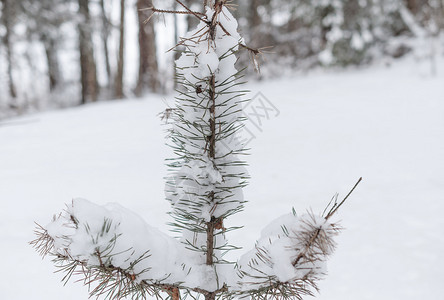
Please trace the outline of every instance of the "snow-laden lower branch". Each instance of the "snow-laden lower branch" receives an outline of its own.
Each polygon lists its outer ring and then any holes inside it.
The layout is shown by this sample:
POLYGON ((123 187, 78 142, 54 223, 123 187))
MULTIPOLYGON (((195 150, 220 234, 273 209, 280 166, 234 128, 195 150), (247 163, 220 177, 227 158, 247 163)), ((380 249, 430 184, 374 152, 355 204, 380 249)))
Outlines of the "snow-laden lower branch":
POLYGON ((42 255, 49 254, 54 257, 55 263, 66 272, 65 280, 75 273, 80 273, 84 275, 85 283, 92 284, 97 281, 98 285, 94 290, 97 294, 103 294, 104 285, 100 286, 98 277, 115 274, 121 278, 109 278, 108 288, 123 281, 141 289, 171 286, 184 286, 191 289, 216 290, 211 268, 199 262, 200 258, 195 252, 186 250, 184 244, 152 227, 145 222, 141 217, 117 204, 111 204, 100 206, 83 199, 74 199, 64 212, 43 228, 40 225, 39 238, 33 242, 42 255))
POLYGON ((294 213, 282 216, 271 223, 262 231, 261 237, 256 244, 255 248, 243 255, 240 259, 237 266, 239 278, 236 288, 240 294, 276 294, 277 290, 281 293, 287 292, 293 294, 312 294, 311 289, 316 287, 316 281, 322 278, 326 271, 325 264, 328 256, 332 254, 335 247, 334 237, 338 234, 339 226, 320 216, 310 213, 298 216, 294 213))

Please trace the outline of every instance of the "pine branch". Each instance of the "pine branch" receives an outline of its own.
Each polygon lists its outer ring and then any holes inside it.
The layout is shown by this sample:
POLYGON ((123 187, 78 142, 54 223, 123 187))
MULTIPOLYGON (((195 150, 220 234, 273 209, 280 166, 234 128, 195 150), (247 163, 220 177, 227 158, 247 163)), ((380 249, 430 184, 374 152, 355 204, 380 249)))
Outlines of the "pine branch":
POLYGON ((50 253, 54 246, 54 242, 52 238, 49 236, 47 231, 44 227, 39 224, 35 222, 34 222, 36 226, 34 233, 37 237, 37 238, 28 243, 43 257, 41 258, 43 258, 50 253))
MULTIPOLYGON (((161 293, 165 292, 173 299, 180 299, 180 290, 191 291, 205 295, 222 293, 227 290, 226 286, 212 292, 178 282, 174 284, 167 283, 169 275, 162 278, 150 280, 145 277, 150 272, 150 267, 143 267, 144 261, 151 257, 149 250, 129 261, 128 267, 122 268, 113 264, 114 258, 125 253, 130 257, 134 256, 136 250, 130 249, 120 252, 115 251, 116 243, 120 235, 115 234, 113 238, 103 247, 98 244, 89 259, 80 259, 71 255, 71 244, 75 242, 68 236, 52 237, 45 227, 37 224, 36 231, 38 238, 30 243, 42 256, 51 255, 54 263, 60 272, 64 274, 62 280, 65 284, 74 276, 80 278, 75 281, 80 282, 89 287, 90 296, 101 297, 105 299, 120 299, 129 296, 133 299, 146 299, 146 294, 162 299, 161 293), (60 240, 67 242, 60 244, 60 240), (55 244, 58 244, 60 248, 56 248, 55 244)), ((62 227, 73 225, 73 220, 78 220, 74 215, 62 215, 52 221, 55 222, 62 221, 66 223, 56 223, 62 227)), ((113 234, 114 227, 112 222, 105 219, 100 228, 98 235, 113 234)), ((92 243, 100 243, 95 234, 97 227, 87 226, 81 222, 76 230, 84 229, 91 234, 92 243)), ((89 256, 85 253, 82 257, 89 256)))
MULTIPOLYGON (((280 233, 277 229, 267 228, 264 232, 271 232, 269 236, 263 236, 253 251, 243 256, 237 267, 240 279, 239 284, 243 292, 233 292, 238 295, 248 295, 255 299, 290 299, 294 298, 301 299, 302 295, 312 295, 311 289, 317 289, 316 283, 324 275, 321 266, 334 251, 336 245, 334 238, 339 232, 341 228, 336 224, 329 221, 330 217, 341 207, 362 180, 361 177, 343 200, 338 205, 336 196, 331 200, 324 212, 330 207, 329 212, 325 217, 315 216, 312 212, 298 217, 294 211, 291 217, 286 217, 281 220, 280 233), (278 272, 279 268, 289 268, 281 263, 287 259, 281 257, 277 260, 274 253, 284 246, 287 248, 286 253, 294 272, 292 277, 284 280, 284 275, 278 272)), ((289 270, 284 273, 288 274, 289 270)))

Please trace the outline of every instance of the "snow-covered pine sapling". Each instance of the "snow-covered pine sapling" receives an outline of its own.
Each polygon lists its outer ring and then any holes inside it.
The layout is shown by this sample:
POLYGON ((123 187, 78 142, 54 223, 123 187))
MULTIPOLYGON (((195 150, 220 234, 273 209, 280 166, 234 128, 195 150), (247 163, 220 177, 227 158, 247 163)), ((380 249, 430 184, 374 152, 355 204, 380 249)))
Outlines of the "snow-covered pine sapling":
POLYGON ((148 225, 142 218, 117 204, 100 206, 83 199, 74 199, 67 209, 46 226, 38 226, 36 230, 37 237, 32 243, 42 256, 51 255, 56 266, 65 273, 63 280, 67 282, 73 274, 80 275, 92 296, 102 296, 106 299, 144 299, 149 296, 176 299, 202 296, 207 300, 241 297, 288 299, 300 299, 302 295, 311 294, 316 282, 324 273, 324 263, 333 251, 338 227, 330 218, 344 202, 332 201, 320 217, 311 213, 299 216, 294 212, 277 219, 262 231, 262 236, 253 249, 240 257, 236 263, 225 260, 224 253, 237 248, 227 242, 226 233, 237 228, 228 227, 227 218, 243 209, 244 201, 242 191, 248 177, 242 156, 245 152, 237 134, 242 127, 242 97, 244 93, 240 88, 240 74, 236 69, 236 53, 240 47, 248 49, 237 30, 237 22, 230 12, 226 1, 205 1, 204 12, 195 12, 176 0, 184 8, 180 12, 149 8, 155 13, 183 13, 193 15, 201 23, 178 42, 185 50, 176 63, 179 89, 175 108, 167 111, 171 121, 171 145, 176 157, 170 160, 171 175, 166 185, 166 197, 171 204, 174 230, 180 234, 180 238, 173 238, 148 225))

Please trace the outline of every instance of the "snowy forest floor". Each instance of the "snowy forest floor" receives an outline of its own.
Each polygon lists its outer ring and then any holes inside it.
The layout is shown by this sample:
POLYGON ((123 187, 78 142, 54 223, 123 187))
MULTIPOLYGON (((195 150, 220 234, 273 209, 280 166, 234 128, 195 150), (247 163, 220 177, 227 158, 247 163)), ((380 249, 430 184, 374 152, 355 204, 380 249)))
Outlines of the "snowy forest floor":
MULTIPOLYGON (((345 229, 338 239, 338 250, 329 262, 329 274, 321 284, 318 299, 340 300, 411 300, 415 299, 440 300, 444 292, 444 265, 442 257, 444 250, 444 63, 440 63, 437 77, 422 75, 421 65, 408 58, 389 68, 381 66, 333 73, 321 73, 250 84, 251 96, 261 92, 246 109, 267 107, 271 115, 257 119, 252 115, 246 126, 254 136, 249 157, 250 184, 245 190, 245 198, 250 201, 243 212, 226 221, 246 227, 229 235, 231 243, 250 249, 258 237, 262 228, 276 217, 291 211, 292 206, 300 213, 310 208, 320 213, 336 191, 343 197, 361 175, 363 182, 338 214, 345 229)), ((53 274, 54 268, 48 258, 42 261, 27 243, 33 239, 34 220, 44 225, 74 197, 83 197, 99 204, 117 202, 138 213, 150 224, 167 232, 169 204, 164 200, 163 189, 166 170, 163 159, 172 155, 165 145, 165 129, 158 115, 166 106, 161 96, 150 96, 145 100, 130 100, 100 103, 72 109, 38 114, 0 123, 0 254, 3 271, 0 276, 1 299, 62 299, 71 300, 88 299, 87 291, 80 282, 63 287, 60 281, 62 274, 53 274)), ((242 250, 230 257, 235 260, 242 250)))

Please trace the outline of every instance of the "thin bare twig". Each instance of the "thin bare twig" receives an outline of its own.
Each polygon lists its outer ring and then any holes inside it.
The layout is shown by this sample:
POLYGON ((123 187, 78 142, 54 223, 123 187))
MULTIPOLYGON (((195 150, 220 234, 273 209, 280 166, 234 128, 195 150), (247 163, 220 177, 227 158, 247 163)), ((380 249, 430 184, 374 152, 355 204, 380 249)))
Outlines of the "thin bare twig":
POLYGON ((194 14, 198 15, 205 16, 203 13, 192 11, 179 11, 173 10, 159 9, 153 6, 152 7, 144 8, 139 10, 142 11, 151 10, 151 11, 156 13, 173 14, 181 14, 194 15, 194 14))
MULTIPOLYGON (((197 18, 201 21, 206 23, 207 21, 202 18, 198 15, 199 14, 193 11, 179 0, 176 0, 176 2, 186 9, 186 10, 197 18)), ((201 15, 205 16, 204 14, 198 13, 201 15)))
POLYGON ((342 201, 338 204, 335 203, 332 208, 329 212, 325 218, 327 220, 333 215, 336 213, 336 212, 343 204, 353 192, 355 189, 359 184, 362 180, 362 177, 360 177, 356 184, 354 186, 342 201))

